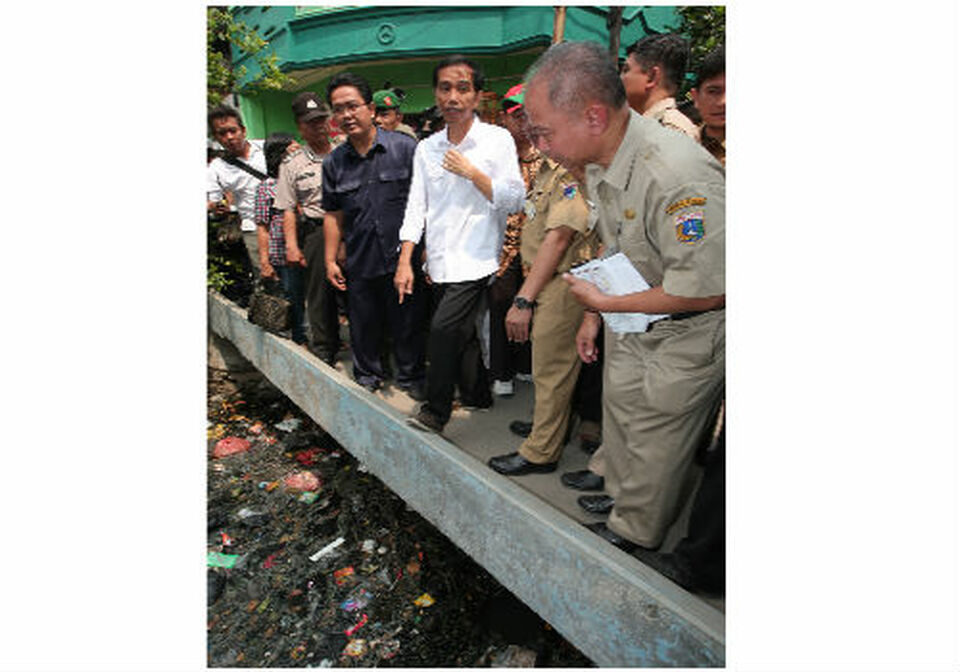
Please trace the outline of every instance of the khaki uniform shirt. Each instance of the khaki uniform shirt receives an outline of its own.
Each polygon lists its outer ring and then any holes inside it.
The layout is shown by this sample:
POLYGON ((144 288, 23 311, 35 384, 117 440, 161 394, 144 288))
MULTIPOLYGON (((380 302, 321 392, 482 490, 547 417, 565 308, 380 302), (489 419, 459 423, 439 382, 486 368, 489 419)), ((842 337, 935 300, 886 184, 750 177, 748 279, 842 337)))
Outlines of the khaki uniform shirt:
POLYGON ((718 140, 710 136, 705 133, 705 126, 701 124, 698 128, 697 140, 725 167, 725 140, 718 140))
POLYGON ((414 130, 410 126, 403 123, 399 123, 395 131, 407 135, 415 140, 419 140, 414 130))
POLYGON ((667 294, 685 297, 705 297, 725 294, 725 179, 723 167, 696 144, 631 111, 629 123, 623 139, 609 167, 591 164, 586 167, 586 179, 592 204, 591 215, 608 253, 623 252, 652 287, 661 286, 667 294))
POLYGON ((684 114, 678 110, 674 97, 669 97, 661 100, 643 113, 644 116, 654 119, 664 126, 681 132, 699 141, 699 135, 697 126, 684 114))
POLYGON ((322 162, 325 155, 319 155, 307 145, 303 145, 300 150, 285 158, 280 166, 275 198, 274 207, 280 210, 290 210, 295 208, 298 204, 302 206, 303 214, 308 217, 319 218, 324 215, 324 211, 320 206, 322 195, 322 162))
POLYGON ((588 207, 578 184, 571 174, 549 158, 545 158, 540 165, 539 171, 528 194, 525 208, 526 222, 522 230, 520 251, 525 267, 529 270, 548 231, 564 225, 577 232, 557 266, 556 273, 561 275, 573 266, 593 258, 597 243, 597 235, 590 226, 588 207))

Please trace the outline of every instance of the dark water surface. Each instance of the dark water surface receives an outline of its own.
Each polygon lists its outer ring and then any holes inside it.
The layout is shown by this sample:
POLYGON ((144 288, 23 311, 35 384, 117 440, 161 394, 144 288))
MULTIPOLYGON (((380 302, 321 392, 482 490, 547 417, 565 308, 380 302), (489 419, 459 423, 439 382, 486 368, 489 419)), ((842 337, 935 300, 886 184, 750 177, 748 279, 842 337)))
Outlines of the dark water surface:
POLYGON ((208 568, 208 665, 214 667, 353 667, 558 666, 589 667, 590 661, 379 481, 258 373, 230 375, 210 368, 208 396, 208 552, 236 556, 233 568, 208 568), (251 442, 248 451, 214 459, 214 446, 225 437, 237 437, 251 442), (318 478, 320 489, 306 494, 283 484, 286 477, 307 472, 318 478), (340 545, 314 561, 310 556, 342 538, 340 545), (299 426, 289 431, 274 426, 282 421, 299 426))

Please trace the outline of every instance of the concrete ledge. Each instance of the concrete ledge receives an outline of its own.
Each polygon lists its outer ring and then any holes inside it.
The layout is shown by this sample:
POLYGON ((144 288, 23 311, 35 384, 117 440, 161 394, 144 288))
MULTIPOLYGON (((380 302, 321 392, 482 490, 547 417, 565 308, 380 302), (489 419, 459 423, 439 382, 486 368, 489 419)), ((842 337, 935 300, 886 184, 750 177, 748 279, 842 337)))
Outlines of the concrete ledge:
POLYGON ((208 301, 209 329, 230 341, 261 372, 396 493, 600 666, 619 667, 647 666, 710 667, 725 665, 724 616, 717 610, 621 552, 600 542, 594 535, 511 480, 498 475, 446 439, 409 428, 402 414, 292 343, 265 332, 248 321, 245 312, 213 292, 208 301))

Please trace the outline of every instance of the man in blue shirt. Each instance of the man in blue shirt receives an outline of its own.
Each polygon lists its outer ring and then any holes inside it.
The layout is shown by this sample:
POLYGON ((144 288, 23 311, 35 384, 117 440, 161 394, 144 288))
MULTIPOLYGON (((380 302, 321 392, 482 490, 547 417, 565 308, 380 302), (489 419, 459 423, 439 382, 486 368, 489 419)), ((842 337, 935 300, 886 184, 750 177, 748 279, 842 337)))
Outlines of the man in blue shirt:
POLYGON ((397 302, 393 282, 399 254, 399 232, 406 206, 416 142, 406 135, 377 128, 374 124, 375 109, 370 86, 364 78, 346 71, 335 76, 327 86, 327 99, 340 126, 349 140, 336 148, 324 162, 322 179, 327 280, 339 289, 346 290, 349 278, 348 311, 354 379, 370 391, 379 390, 385 377, 379 351, 386 326, 390 328, 397 370, 397 385, 417 400, 424 399, 424 311, 426 307, 422 278, 418 277, 414 294, 401 304, 397 302), (346 267, 342 269, 335 256, 342 238, 346 243, 346 267))

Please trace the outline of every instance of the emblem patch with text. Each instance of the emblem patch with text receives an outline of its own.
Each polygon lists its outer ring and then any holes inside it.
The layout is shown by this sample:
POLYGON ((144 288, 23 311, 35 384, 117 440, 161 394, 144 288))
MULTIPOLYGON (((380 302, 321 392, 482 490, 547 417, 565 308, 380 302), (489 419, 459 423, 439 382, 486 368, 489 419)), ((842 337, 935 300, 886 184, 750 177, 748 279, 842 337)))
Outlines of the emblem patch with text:
POLYGON ((693 211, 678 215, 675 219, 676 231, 677 240, 681 243, 686 244, 691 244, 700 240, 705 236, 705 230, 703 218, 703 213, 699 211, 693 211))

